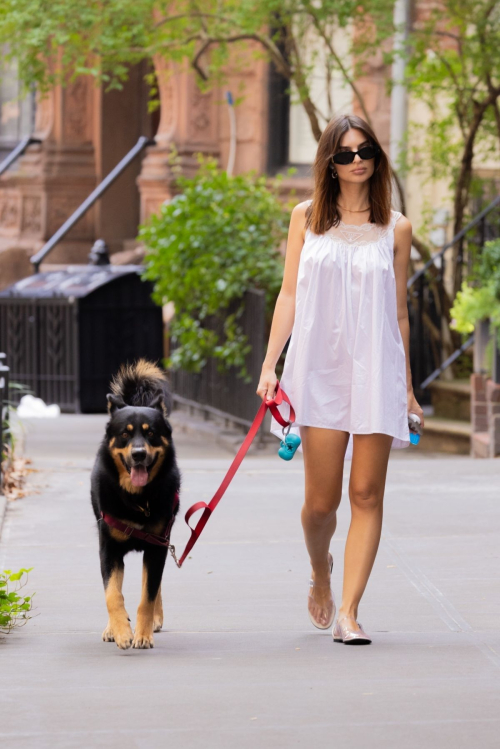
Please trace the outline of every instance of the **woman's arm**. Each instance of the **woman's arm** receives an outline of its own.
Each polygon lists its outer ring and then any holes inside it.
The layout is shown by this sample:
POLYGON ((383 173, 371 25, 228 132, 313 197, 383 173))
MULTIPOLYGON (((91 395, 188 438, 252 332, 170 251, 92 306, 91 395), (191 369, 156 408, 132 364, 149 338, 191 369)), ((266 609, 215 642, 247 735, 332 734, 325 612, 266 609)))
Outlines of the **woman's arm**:
POLYGON ((276 365, 293 328, 295 313, 295 296, 300 256, 304 241, 305 233, 306 210, 308 206, 308 201, 296 205, 291 214, 285 258, 284 274, 281 288, 275 305, 266 355, 263 364, 259 384, 256 392, 263 399, 270 399, 274 397, 277 379, 275 372, 276 365))
POLYGON ((397 305, 397 312, 398 322, 404 346, 406 358, 406 376, 408 400, 408 410, 414 412, 420 417, 421 424, 423 428, 424 422, 422 410, 416 400, 413 391, 410 361, 410 329, 408 312, 407 291, 408 270, 412 241, 412 227, 410 222, 404 215, 395 224, 394 241, 394 267, 396 283, 397 305))

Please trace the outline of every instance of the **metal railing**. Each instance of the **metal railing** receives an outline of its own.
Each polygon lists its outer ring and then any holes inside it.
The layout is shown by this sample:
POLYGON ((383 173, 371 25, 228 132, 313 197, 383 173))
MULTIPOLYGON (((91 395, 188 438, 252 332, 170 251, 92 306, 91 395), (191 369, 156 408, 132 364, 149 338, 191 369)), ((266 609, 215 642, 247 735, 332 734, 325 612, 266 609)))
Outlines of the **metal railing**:
POLYGON ((6 364, 6 356, 4 353, 0 353, 0 494, 3 490, 3 472, 1 468, 4 456, 4 424, 8 424, 9 410, 8 412, 9 390, 9 368, 6 364))
MULTIPOLYGON (((206 418, 221 417, 247 428, 250 426, 260 403, 258 397, 255 393, 265 352, 265 295, 262 290, 252 289, 244 293, 244 310, 239 322, 251 346, 251 350, 247 356, 246 365, 251 381, 247 382, 237 375, 235 367, 224 373, 218 372, 218 360, 210 359, 199 374, 180 369, 171 371, 170 376, 175 401, 180 405, 188 407, 195 406, 205 413, 206 418)), ((223 314, 231 314, 237 307, 238 301, 226 311, 205 321, 208 328, 223 335, 223 314)))
POLYGON ((19 143, 0 164, 0 176, 21 156, 29 145, 37 143, 41 143, 41 140, 32 136, 28 136, 23 138, 19 143))
POLYGON ((155 145, 155 141, 145 136, 140 136, 136 144, 101 182, 37 253, 31 257, 31 262, 34 267, 34 274, 39 272, 40 264, 45 258, 89 209, 102 195, 144 148, 150 145, 155 145))
POLYGON ((445 272, 445 252, 458 244, 457 267, 458 279, 461 283, 464 265, 471 271, 475 251, 484 246, 485 241, 500 236, 500 215, 495 223, 487 220, 495 209, 500 208, 500 194, 476 215, 469 223, 437 252, 417 271, 412 275, 407 284, 408 293, 417 302, 412 307, 414 311, 412 329, 413 357, 412 370, 415 387, 421 394, 443 371, 459 358, 461 354, 474 344, 474 334, 442 362, 442 345, 433 344, 430 339, 424 332, 424 313, 441 335, 441 323, 442 311, 436 308, 435 301, 425 274, 434 265, 439 268, 435 281, 443 280, 445 272), (436 366, 437 361, 441 362, 436 366), (431 369, 431 373, 426 375, 431 369))

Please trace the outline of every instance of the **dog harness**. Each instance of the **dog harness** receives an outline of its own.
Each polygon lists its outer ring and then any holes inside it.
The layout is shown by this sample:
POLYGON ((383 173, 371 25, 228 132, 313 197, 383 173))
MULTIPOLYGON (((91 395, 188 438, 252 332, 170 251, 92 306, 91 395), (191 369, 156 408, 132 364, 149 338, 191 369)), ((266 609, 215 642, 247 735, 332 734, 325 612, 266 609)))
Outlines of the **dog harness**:
MULTIPOLYGON (((142 531, 127 524, 121 521, 110 514, 101 512, 101 519, 109 526, 114 528, 129 537, 133 537, 154 545, 165 546, 170 547, 170 535, 175 516, 173 515, 171 520, 166 529, 163 535, 156 534, 142 531)), ((174 510, 179 504, 179 492, 176 492, 174 500, 174 510)))

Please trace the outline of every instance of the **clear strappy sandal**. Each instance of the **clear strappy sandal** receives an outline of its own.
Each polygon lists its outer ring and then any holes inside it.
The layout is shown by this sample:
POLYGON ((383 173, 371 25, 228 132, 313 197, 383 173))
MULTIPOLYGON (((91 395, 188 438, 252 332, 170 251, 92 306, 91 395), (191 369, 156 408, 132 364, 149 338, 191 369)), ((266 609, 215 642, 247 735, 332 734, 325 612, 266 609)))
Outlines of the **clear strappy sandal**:
MULTIPOLYGON (((323 630, 328 629, 332 626, 336 612, 336 607, 333 594, 331 590, 330 582, 326 584, 318 584, 313 580, 311 578, 309 582, 310 590, 308 597, 308 611, 311 622, 316 627, 323 630), (328 588, 330 589, 331 595, 331 600, 326 606, 320 607, 311 594, 312 588, 328 588), (315 616, 313 612, 313 608, 320 608, 319 616, 315 616)), ((333 568, 333 557, 329 552, 330 568, 330 576, 333 568)))

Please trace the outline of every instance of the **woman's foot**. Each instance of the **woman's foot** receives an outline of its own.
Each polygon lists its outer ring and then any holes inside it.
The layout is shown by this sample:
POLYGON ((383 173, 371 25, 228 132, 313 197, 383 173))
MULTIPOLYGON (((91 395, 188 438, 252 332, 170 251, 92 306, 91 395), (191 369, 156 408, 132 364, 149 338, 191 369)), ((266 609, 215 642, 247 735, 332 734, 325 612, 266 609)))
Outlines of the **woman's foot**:
POLYGON ((332 631, 333 640, 336 642, 341 642, 345 644, 355 644, 359 645, 364 644, 370 644, 372 640, 363 629, 361 624, 357 621, 355 617, 349 615, 345 615, 341 612, 339 612, 339 616, 332 631))
POLYGON ((336 611, 335 601, 331 590, 330 579, 331 573, 333 566, 333 559, 330 553, 328 555, 328 562, 329 572, 324 580, 322 579, 311 578, 308 599, 308 610, 310 619, 314 626, 320 629, 327 629, 332 626, 336 611))

